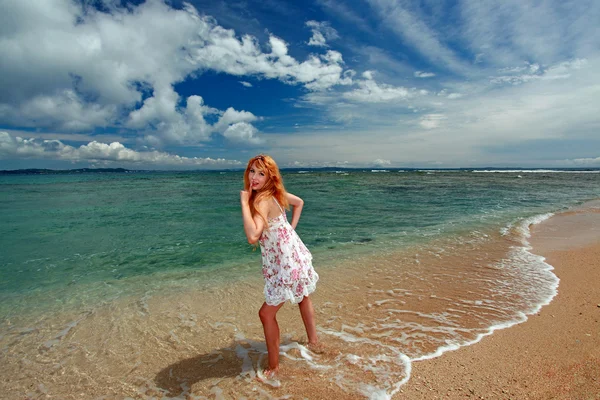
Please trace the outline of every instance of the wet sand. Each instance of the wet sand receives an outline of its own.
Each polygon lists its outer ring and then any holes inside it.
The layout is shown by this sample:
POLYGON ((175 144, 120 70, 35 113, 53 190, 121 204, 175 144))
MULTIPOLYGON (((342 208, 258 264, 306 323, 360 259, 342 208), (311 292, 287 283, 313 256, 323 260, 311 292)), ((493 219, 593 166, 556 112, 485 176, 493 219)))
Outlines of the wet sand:
POLYGON ((435 359, 413 363, 412 377, 395 399, 541 399, 600 400, 600 215, 593 209, 583 213, 568 213, 557 215, 533 228, 531 242, 533 248, 532 252, 546 257, 546 262, 555 267, 555 273, 560 279, 559 292, 552 302, 524 323, 494 333, 473 346, 465 347, 435 359))

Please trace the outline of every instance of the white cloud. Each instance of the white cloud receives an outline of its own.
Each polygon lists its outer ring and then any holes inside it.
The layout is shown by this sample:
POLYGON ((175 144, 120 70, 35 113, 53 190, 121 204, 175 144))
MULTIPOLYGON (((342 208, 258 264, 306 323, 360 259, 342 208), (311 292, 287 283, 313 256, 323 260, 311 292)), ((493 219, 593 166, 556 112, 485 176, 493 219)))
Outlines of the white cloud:
POLYGON ((419 122, 422 127, 426 129, 432 129, 439 128, 443 120, 447 119, 446 115, 440 114, 426 114, 421 117, 420 122, 419 122))
MULTIPOLYGON (((269 33, 273 26, 251 25, 257 36, 244 35, 243 28, 230 31, 189 5, 177 10, 161 0, 148 0, 138 6, 120 7, 121 2, 110 0, 110 12, 100 12, 82 2, 62 1, 4 0, 0 28, 0 125, 42 128, 46 147, 55 145, 49 132, 57 132, 56 139, 92 142, 94 133, 104 131, 113 136, 109 142, 140 143, 136 134, 155 146, 174 145, 199 146, 221 135, 229 145, 266 143, 283 152, 282 146, 290 145, 290 160, 337 158, 335 162, 357 161, 371 166, 374 153, 382 160, 431 161, 495 160, 510 156, 493 153, 488 149, 518 148, 518 144, 544 140, 588 139, 599 132, 600 86, 599 32, 600 3, 594 0, 563 3, 553 0, 536 4, 513 0, 496 3, 465 1, 453 3, 451 26, 442 1, 413 2, 392 0, 367 0, 372 8, 356 12, 334 0, 316 0, 337 22, 352 21, 356 28, 376 35, 368 38, 353 36, 344 41, 343 48, 352 50, 350 61, 362 75, 348 68, 341 53, 324 47, 330 43, 324 23, 312 21, 313 43, 321 45, 319 52, 300 59, 285 40, 269 33), (175 89, 184 81, 192 80, 209 70, 219 76, 229 74, 247 88, 255 80, 271 79, 306 89, 296 106, 318 108, 319 121, 310 113, 290 137, 270 133, 267 141, 260 137, 258 108, 207 105, 208 93, 182 97, 175 89), (404 58, 403 46, 419 56, 404 58), (368 155, 357 155, 362 148, 369 148, 368 155), (384 37, 392 29, 396 38, 384 37), (369 46, 382 37, 377 47, 369 46)), ((293 45, 309 40, 308 30, 300 22, 297 27, 307 35, 293 45)), ((243 27, 228 20, 218 16, 222 25, 243 27)), ((564 154, 561 159, 584 160, 576 154, 564 154)))
POLYGON ((600 157, 595 157, 597 158, 584 158, 572 159, 564 160, 565 163, 569 165, 579 166, 584 167, 595 167, 600 166, 600 157))
MULTIPOLYGON (((206 115, 224 113, 205 104, 200 96, 181 97, 174 89, 174 85, 193 75, 209 70, 240 76, 256 75, 292 84, 302 85, 311 90, 323 90, 333 86, 351 84, 352 78, 344 73, 341 53, 330 50, 321 55, 311 55, 303 62, 289 56, 286 42, 272 35, 268 36, 270 52, 264 52, 257 38, 247 35, 238 38, 233 30, 224 29, 211 17, 200 15, 192 5, 185 3, 183 9, 174 9, 161 0, 149 0, 137 6, 122 7, 113 2, 106 13, 87 5, 57 0, 48 0, 42 3, 32 0, 7 0, 3 6, 3 14, 12 16, 0 26, 0 68, 3 78, 0 84, 0 122, 16 126, 75 131, 93 130, 98 127, 124 126, 145 136, 147 141, 159 144, 177 143, 192 144, 210 140, 215 130, 205 120, 206 115)), ((315 23, 311 26, 331 40, 338 34, 326 23, 315 23)), ((217 130, 222 134, 228 127, 220 124, 217 130)), ((255 141, 257 129, 252 127, 252 141, 255 141)))
POLYGON ((210 140, 214 128, 206 122, 204 117, 208 115, 220 114, 219 110, 206 106, 201 96, 189 96, 184 107, 177 107, 180 97, 170 85, 162 88, 157 88, 153 97, 146 99, 142 107, 130 113, 129 120, 126 125, 133 129, 146 129, 146 135, 153 144, 167 144, 171 143, 182 144, 193 144, 210 140))
POLYGON ((223 136, 228 139, 234 142, 247 143, 255 144, 259 144, 263 143, 263 139, 257 137, 257 129, 251 125, 245 122, 238 122, 231 125, 223 132, 223 136))
POLYGON ((384 167, 385 166, 391 166, 392 164, 390 160, 384 159, 377 159, 373 161, 373 165, 378 166, 384 167))
MULTIPOLYGON (((303 105, 326 111, 330 121, 340 123, 320 130, 317 144, 305 138, 312 133, 310 128, 291 137, 268 135, 276 149, 292 160, 306 159, 316 163, 319 159, 346 161, 366 165, 373 160, 358 150, 365 149, 381 158, 419 164, 442 162, 447 166, 484 165, 562 165, 566 152, 560 146, 575 148, 591 140, 595 143, 600 129, 598 114, 600 107, 600 54, 593 44, 600 41, 597 21, 600 17, 600 2, 587 0, 567 5, 553 0, 535 6, 516 0, 495 3, 459 1, 454 8, 459 24, 447 25, 447 17, 423 12, 444 3, 414 3, 391 0, 369 0, 371 5, 389 28, 395 30, 403 45, 413 46, 430 65, 420 62, 418 68, 405 69, 390 56, 376 65, 367 52, 359 53, 367 70, 378 69, 377 76, 369 73, 354 81, 351 87, 332 87, 329 91, 306 94, 303 105), (420 72, 437 71, 434 79, 416 79, 415 70, 420 72), (412 77, 413 88, 403 82, 412 77), (562 19, 553 9, 565 11, 562 19), (395 68, 403 73, 390 73, 395 68)), ((571 157, 571 162, 594 165, 597 159, 571 157)), ((331 8, 332 0, 320 0, 331 8)))
POLYGON ((250 123, 258 120, 258 118, 251 113, 246 111, 238 111, 230 107, 223 114, 215 125, 215 129, 222 131, 226 129, 230 126, 241 122, 246 123, 250 123))
POLYGON ((325 47, 327 46, 325 38, 321 32, 317 31, 313 31, 313 35, 310 39, 308 43, 310 45, 314 46, 325 47))
POLYGON ((288 54, 287 44, 281 39, 273 35, 269 36, 270 53, 263 53, 256 38, 246 35, 238 40, 234 31, 225 29, 217 25, 211 19, 198 16, 198 24, 202 26, 200 37, 197 43, 190 47, 188 61, 199 69, 210 69, 220 72, 224 72, 235 76, 256 75, 277 79, 290 84, 301 84, 312 90, 320 90, 344 83, 342 76, 343 70, 343 59, 339 52, 330 50, 324 55, 310 55, 306 61, 299 62, 288 54))
POLYGON ((70 2, 55 0, 45 1, 43 5, 33 0, 9 0, 4 11, 13 17, 13 26, 7 30, 0 44, 0 49, 3 55, 1 67, 4 74, 12 79, 2 81, 2 103, 11 98, 18 102, 41 95, 52 96, 58 90, 77 88, 78 93, 93 95, 99 104, 132 104, 141 99, 140 93, 132 83, 137 82, 172 82, 180 80, 193 69, 185 62, 187 41, 196 34, 197 24, 190 10, 174 10, 160 1, 152 0, 131 9, 112 7, 112 14, 99 12, 90 7, 85 9, 70 2), (166 58, 173 62, 165 63, 166 58))
POLYGON ((365 79, 372 80, 374 79, 374 73, 376 72, 368 70, 370 71, 364 71, 362 75, 365 79))
POLYGON ((385 84, 380 84, 371 79, 356 81, 358 87, 356 89, 343 93, 343 97, 352 101, 370 103, 377 103, 388 102, 407 99, 414 95, 413 91, 410 90, 403 87, 397 87, 385 84))
POLYGON ((306 22, 306 26, 310 27, 313 34, 308 43, 309 45, 321 47, 328 47, 327 40, 334 40, 340 37, 339 36, 336 30, 330 26, 329 22, 319 22, 311 20, 306 22))
MULTIPOLYGON (((78 142, 90 142, 98 139, 98 135, 90 134, 83 134, 68 132, 39 132, 35 131, 35 137, 39 139, 52 140, 58 140, 78 142)), ((103 133, 101 137, 104 142, 111 142, 118 141, 116 142, 126 143, 131 141, 131 138, 120 135, 116 133, 112 134, 103 133)), ((32 131, 26 130, 5 129, 3 132, 7 132, 13 137, 28 137, 32 135, 32 131)))
POLYGON ((600 16, 600 6, 597 1, 587 0, 565 3, 557 1, 549 1, 533 4, 517 0, 509 0, 498 3, 488 2, 462 2, 459 7, 461 27, 455 39, 465 43, 473 52, 477 53, 484 49, 486 62, 496 65, 510 66, 522 62, 524 58, 543 65, 553 64, 564 58, 587 57, 593 49, 593 43, 598 43, 599 35, 597 28, 597 21, 600 16))
POLYGON ((508 84, 517 85, 536 80, 546 80, 567 79, 571 77, 573 72, 585 67, 588 62, 586 59, 573 59, 575 60, 564 61, 551 65, 546 68, 543 68, 537 64, 527 64, 526 66, 502 68, 498 71, 503 74, 492 78, 489 81, 494 84, 508 84))
MULTIPOLYGON (((443 40, 444 36, 437 31, 432 23, 431 19, 424 14, 417 3, 401 2, 394 0, 368 0, 368 3, 374 8, 385 25, 402 38, 403 42, 407 45, 413 47, 433 63, 441 66, 459 74, 469 74, 473 69, 470 64, 461 59, 443 40)), ((442 23, 437 26, 443 26, 442 23)))
POLYGON ((435 74, 430 72, 416 71, 414 74, 415 77, 420 78, 427 78, 434 77, 435 75, 435 74))
POLYGON ((134 165, 142 167, 155 167, 159 166, 176 167, 229 167, 242 165, 239 161, 235 160, 204 158, 195 158, 184 157, 154 150, 141 152, 130 149, 117 142, 107 144, 94 141, 76 148, 65 144, 58 140, 46 140, 34 138, 26 139, 19 137, 13 137, 6 132, 0 132, 0 157, 8 159, 13 158, 25 158, 48 159, 75 162, 99 162, 108 165, 134 165))
POLYGON ((528 61, 534 66, 551 65, 567 58, 586 58, 597 52, 597 44, 600 39, 597 22, 600 17, 600 3, 594 0, 584 0, 566 3, 554 0, 533 4, 519 0, 509 0, 498 2, 458 1, 452 8, 452 24, 448 23, 448 6, 443 2, 414 2, 391 0, 367 0, 386 26, 398 35, 403 44, 412 47, 439 69, 474 78, 484 77, 486 70, 509 67, 528 61))
POLYGON ((62 89, 51 95, 41 94, 30 99, 23 101, 20 107, 14 107, 8 104, 0 104, 0 120, 17 126, 34 127, 53 126, 60 130, 73 131, 89 130, 99 126, 109 125, 113 121, 117 106, 109 104, 88 103, 82 100, 76 92, 70 89, 62 89))

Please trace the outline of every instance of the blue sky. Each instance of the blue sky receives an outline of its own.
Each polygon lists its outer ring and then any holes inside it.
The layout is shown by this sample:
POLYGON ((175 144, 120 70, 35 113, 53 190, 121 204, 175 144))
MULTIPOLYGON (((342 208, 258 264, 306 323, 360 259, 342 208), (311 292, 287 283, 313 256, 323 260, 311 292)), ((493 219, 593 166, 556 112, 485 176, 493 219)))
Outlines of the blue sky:
POLYGON ((260 152, 272 154, 282 167, 514 167, 600 167, 600 2, 593 0, 561 0, 447 1, 439 0, 193 1, 43 0, 2 0, 0 23, 0 169, 41 168, 120 167, 139 169, 243 168, 247 159, 260 152))

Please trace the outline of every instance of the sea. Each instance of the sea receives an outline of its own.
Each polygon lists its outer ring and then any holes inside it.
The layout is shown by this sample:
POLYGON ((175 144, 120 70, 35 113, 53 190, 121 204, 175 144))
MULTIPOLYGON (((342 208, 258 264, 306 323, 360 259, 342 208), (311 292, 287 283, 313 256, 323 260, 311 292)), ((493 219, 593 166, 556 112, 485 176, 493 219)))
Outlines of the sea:
POLYGON ((525 321, 553 299, 560 285, 551 265, 530 249, 530 227, 556 214, 583 207, 600 199, 600 170, 470 170, 299 169, 282 171, 286 189, 306 202, 297 231, 313 255, 313 264, 321 279, 313 298, 319 335, 326 349, 320 355, 309 350, 299 313, 293 304, 280 310, 282 378, 259 382, 266 352, 258 311, 263 302, 260 251, 246 242, 239 203, 244 171, 204 171, 182 172, 140 171, 19 174, 0 175, 0 392, 3 398, 152 399, 311 398, 296 382, 309 380, 347 398, 391 399, 410 378, 412 364, 475 343, 494 332, 525 321))

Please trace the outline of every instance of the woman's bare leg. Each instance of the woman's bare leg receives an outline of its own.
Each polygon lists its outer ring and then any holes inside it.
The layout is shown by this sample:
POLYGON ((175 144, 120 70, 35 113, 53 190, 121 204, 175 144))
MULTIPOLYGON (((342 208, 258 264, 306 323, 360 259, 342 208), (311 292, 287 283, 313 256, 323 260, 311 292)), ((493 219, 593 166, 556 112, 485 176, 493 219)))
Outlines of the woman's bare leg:
POLYGON ((299 302, 299 307, 303 322, 304 323, 308 339, 308 345, 315 345, 319 343, 317 334, 314 314, 314 310, 311 299, 306 295, 300 303, 299 302))
POLYGON ((276 306, 272 306, 264 303, 259 311, 259 316, 262 322, 268 354, 268 358, 269 370, 273 372, 277 372, 279 367, 280 330, 276 318, 276 312, 283 306, 284 302, 276 306))

